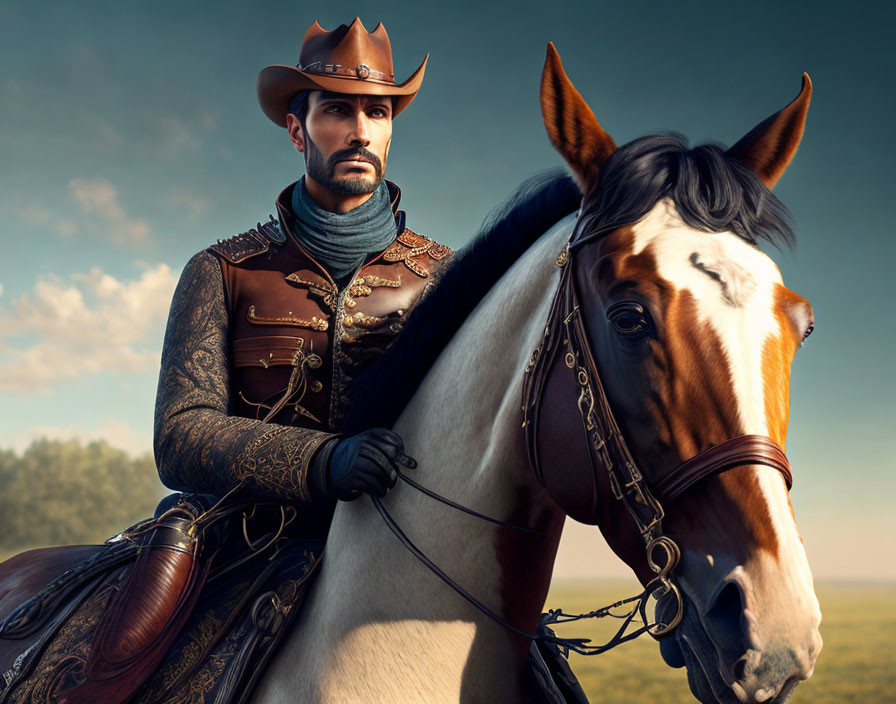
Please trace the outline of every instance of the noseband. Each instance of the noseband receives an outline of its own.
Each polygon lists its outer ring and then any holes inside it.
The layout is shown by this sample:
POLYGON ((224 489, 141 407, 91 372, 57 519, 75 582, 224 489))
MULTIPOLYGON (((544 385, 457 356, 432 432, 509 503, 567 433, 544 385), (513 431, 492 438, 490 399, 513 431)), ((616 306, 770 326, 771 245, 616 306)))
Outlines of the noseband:
POLYGON ((523 386, 523 424, 530 463, 540 483, 551 493, 550 483, 540 458, 563 450, 559 447, 540 448, 538 440, 539 422, 549 376, 565 367, 574 374, 578 395, 576 402, 588 441, 590 468, 582 467, 580 471, 590 471, 590 480, 596 489, 601 469, 606 473, 613 496, 625 505, 645 542, 647 562, 656 577, 646 586, 645 593, 660 598, 670 593, 676 604, 676 614, 666 623, 656 623, 646 629, 654 636, 667 635, 681 622, 683 615, 683 598, 671 576, 680 558, 680 548, 662 529, 663 503, 671 503, 695 484, 708 476, 746 465, 766 465, 780 472, 789 491, 792 485, 792 473, 784 451, 769 437, 758 435, 744 435, 732 438, 699 453, 649 487, 631 454, 610 407, 584 325, 575 279, 572 252, 582 244, 581 240, 567 247, 555 261, 562 268, 560 284, 552 304, 542 340, 527 364, 523 386), (555 364, 557 355, 563 352, 563 365, 555 364))

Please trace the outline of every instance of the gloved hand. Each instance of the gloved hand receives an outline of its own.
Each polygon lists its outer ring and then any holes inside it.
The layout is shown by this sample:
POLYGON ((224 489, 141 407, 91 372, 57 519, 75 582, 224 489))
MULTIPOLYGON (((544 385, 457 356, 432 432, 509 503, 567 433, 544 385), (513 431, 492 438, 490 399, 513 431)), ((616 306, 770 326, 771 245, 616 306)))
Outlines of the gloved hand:
POLYGON ((396 468, 400 465, 410 468, 416 468, 416 461, 405 455, 403 442, 399 435, 387 429, 375 428, 333 442, 331 446, 318 451, 312 461, 312 486, 329 498, 347 501, 352 500, 366 492, 383 498, 389 488, 393 487, 397 480, 396 468))

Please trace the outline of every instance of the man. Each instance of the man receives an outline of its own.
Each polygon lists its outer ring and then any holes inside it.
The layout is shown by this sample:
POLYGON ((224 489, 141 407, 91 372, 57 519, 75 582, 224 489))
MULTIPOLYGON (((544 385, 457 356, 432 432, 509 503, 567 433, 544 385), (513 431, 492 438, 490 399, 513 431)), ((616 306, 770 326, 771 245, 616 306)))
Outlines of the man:
MULTIPOLYGON (((395 484, 397 465, 414 466, 397 434, 379 427, 347 438, 337 434, 355 377, 386 350, 453 252, 406 228, 397 186, 384 180, 394 117, 412 102, 422 82, 426 60, 404 84, 394 82, 390 43, 382 23, 370 34, 357 19, 328 32, 315 21, 304 38, 299 66, 270 66, 259 73, 258 96, 265 115, 287 131, 292 145, 305 156, 306 175, 276 198, 277 218, 198 253, 186 265, 173 298, 164 344, 156 409, 154 451, 162 482, 185 493, 163 501, 155 519, 138 524, 44 590, 34 603, 45 604, 74 583, 91 585, 54 649, 50 648, 25 688, 49 684, 67 703, 98 702, 122 704, 141 690, 140 701, 168 701, 189 694, 195 678, 215 701, 231 701, 250 689, 299 604, 327 532, 336 500, 351 500, 366 492, 381 496, 395 484), (254 530, 273 536, 263 548, 248 536, 254 530), (277 541, 288 521, 291 542, 277 541), (199 640, 218 651, 195 652, 199 640), (77 641, 84 657, 69 658, 77 641), (203 592, 207 576, 215 585, 203 592), (111 580, 95 589, 98 578, 111 580)), ((35 609, 28 607, 4 626, 7 632, 31 628, 35 609)), ((8 676, 27 680, 30 665, 8 676)))
POLYGON ((278 218, 200 252, 187 264, 174 295, 164 345, 156 409, 154 452, 163 483, 177 490, 221 496, 238 487, 242 495, 285 500, 299 506, 299 517, 310 534, 325 535, 335 499, 352 500, 365 491, 382 496, 395 482, 397 464, 413 465, 396 433, 379 428, 346 438, 336 434, 354 377, 385 350, 452 251, 406 228, 404 212, 398 210, 399 188, 383 179, 392 137, 392 119, 417 96, 427 59, 405 83, 395 84, 389 40, 382 23, 370 34, 357 19, 328 32, 315 22, 305 35, 298 67, 271 65, 258 75, 258 98, 265 115, 287 131, 293 146, 304 155, 306 176, 282 191, 276 202, 278 218))

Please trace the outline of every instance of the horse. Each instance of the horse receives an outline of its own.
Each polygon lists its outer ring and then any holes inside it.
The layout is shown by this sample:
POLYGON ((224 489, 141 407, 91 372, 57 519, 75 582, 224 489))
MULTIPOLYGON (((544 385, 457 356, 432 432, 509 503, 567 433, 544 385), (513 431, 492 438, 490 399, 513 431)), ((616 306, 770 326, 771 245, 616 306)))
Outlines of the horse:
MULTIPOLYGON (((741 437, 761 437, 767 445, 785 447, 789 409, 789 370, 796 351, 815 324, 810 303, 784 286, 779 270, 756 243, 790 241, 785 209, 770 191, 793 157, 803 130, 811 89, 807 75, 799 96, 726 151, 711 144, 691 149, 675 134, 640 138, 618 149, 570 81, 550 44, 540 94, 549 139, 568 164, 582 194, 579 212, 549 222, 530 247, 513 240, 513 226, 476 242, 413 313, 397 342, 358 383, 347 428, 391 424, 417 462, 412 481, 500 523, 482 521, 401 483, 380 501, 363 499, 337 505, 320 570, 299 617, 253 693, 255 704, 358 702, 533 702, 523 673, 548 590, 558 544, 567 514, 598 525, 605 539, 646 587, 664 579, 656 613, 662 658, 672 667, 686 667, 690 690, 703 703, 787 702, 798 683, 810 677, 821 647, 819 606, 788 494, 787 460, 766 463, 750 452, 665 493, 656 524, 674 546, 658 564, 634 507, 616 498, 627 493, 595 462, 589 416, 598 382, 639 474, 629 474, 648 506, 657 487, 675 485, 684 467, 741 437), (526 423, 524 384, 547 345, 566 346, 569 376, 551 377, 535 439, 526 423), (388 529, 385 516, 469 598, 451 589, 388 529), (556 318, 559 286, 565 281, 581 293, 576 306, 556 318), (582 382, 579 354, 592 356, 601 381, 582 382), (570 348, 574 315, 587 350, 570 348), (498 280, 507 251, 521 252, 498 280)), ((509 205, 503 223, 537 222, 560 181, 555 179, 509 205)))
MULTIPOLYGON (((790 161, 801 138, 811 90, 807 75, 799 96, 725 152, 712 144, 690 150, 675 136, 644 137, 618 149, 566 75, 557 52, 550 44, 542 82, 542 108, 550 140, 568 163, 584 194, 580 214, 567 216, 536 241, 485 296, 442 351, 394 425, 418 463, 415 481, 476 511, 546 532, 540 537, 477 521, 402 485, 382 501, 401 528, 440 569, 509 623, 531 634, 542 611, 566 512, 531 469, 519 410, 524 373, 540 343, 564 263, 583 293, 581 316, 614 415, 649 486, 668 480, 682 463, 733 438, 753 433, 785 445, 789 408, 789 369, 796 351, 815 323, 810 303, 785 287, 775 263, 756 246, 760 237, 780 243, 792 237, 783 207, 770 191, 790 161), (586 240, 573 256, 566 248, 571 236, 586 240)), ((521 677, 529 644, 526 638, 498 624, 451 590, 397 541, 372 501, 339 505, 328 539, 326 558, 299 622, 273 662, 253 701, 263 704, 294 702, 528 702, 521 677)), ((819 606, 782 472, 751 461, 700 480, 665 506, 664 531, 682 547, 675 573, 685 603, 683 623, 661 641, 661 655, 670 666, 687 666, 690 689, 701 702, 785 702, 812 671, 821 647, 819 606)), ((635 522, 609 490, 595 497, 597 522, 610 545, 644 583, 653 578, 635 522)), ((588 460, 572 380, 548 423, 550 451, 543 473, 588 460)), ((384 358, 376 376, 396 386, 408 351, 384 358)), ((445 300, 475 279, 456 277, 454 290, 443 281, 445 300)), ((377 410, 376 390, 355 407, 377 410)), ((436 300, 425 316, 438 319, 436 300)), ((587 481, 571 493, 588 493, 587 481)))

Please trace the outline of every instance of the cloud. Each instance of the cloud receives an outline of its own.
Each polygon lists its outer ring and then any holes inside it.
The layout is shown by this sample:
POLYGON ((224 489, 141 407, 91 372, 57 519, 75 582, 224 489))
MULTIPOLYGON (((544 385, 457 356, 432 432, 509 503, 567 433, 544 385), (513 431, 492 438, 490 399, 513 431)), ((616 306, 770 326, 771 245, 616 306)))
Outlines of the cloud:
POLYGON ((176 116, 156 116, 143 130, 136 143, 141 150, 156 157, 182 159, 187 154, 199 152, 202 148, 204 138, 207 134, 216 130, 218 126, 217 118, 210 113, 205 112, 185 118, 176 116))
POLYGON ((60 382, 113 372, 140 372, 153 369, 159 362, 161 333, 177 278, 168 265, 161 263, 145 269, 138 278, 128 281, 118 279, 96 267, 86 274, 74 274, 67 280, 52 276, 39 280, 31 291, 0 307, 0 390, 24 394, 45 393, 60 382))
POLYGON ((135 455, 151 451, 151 432, 148 428, 143 432, 138 432, 128 423, 119 419, 109 417, 91 428, 78 424, 64 426, 38 425, 29 426, 23 432, 18 432, 2 444, 20 453, 26 449, 34 440, 44 438, 52 440, 78 440, 84 443, 99 440, 104 440, 113 446, 135 455))
POLYGON ((146 221, 130 217, 119 202, 117 188, 103 176, 91 179, 75 178, 68 183, 70 197, 79 206, 81 213, 92 218, 94 223, 89 228, 94 235, 113 242, 128 244, 146 244, 152 229, 146 221))
POLYGON ((32 202, 19 205, 17 209, 19 218, 23 221, 31 225, 45 225, 50 227, 59 234, 66 237, 70 237, 78 234, 80 228, 73 220, 63 217, 56 217, 45 207, 41 204, 36 202, 32 202))
POLYGON ((192 223, 200 220, 211 208, 211 201, 206 197, 201 195, 194 189, 179 189, 167 192, 164 196, 164 201, 182 210, 185 214, 187 221, 192 223))

